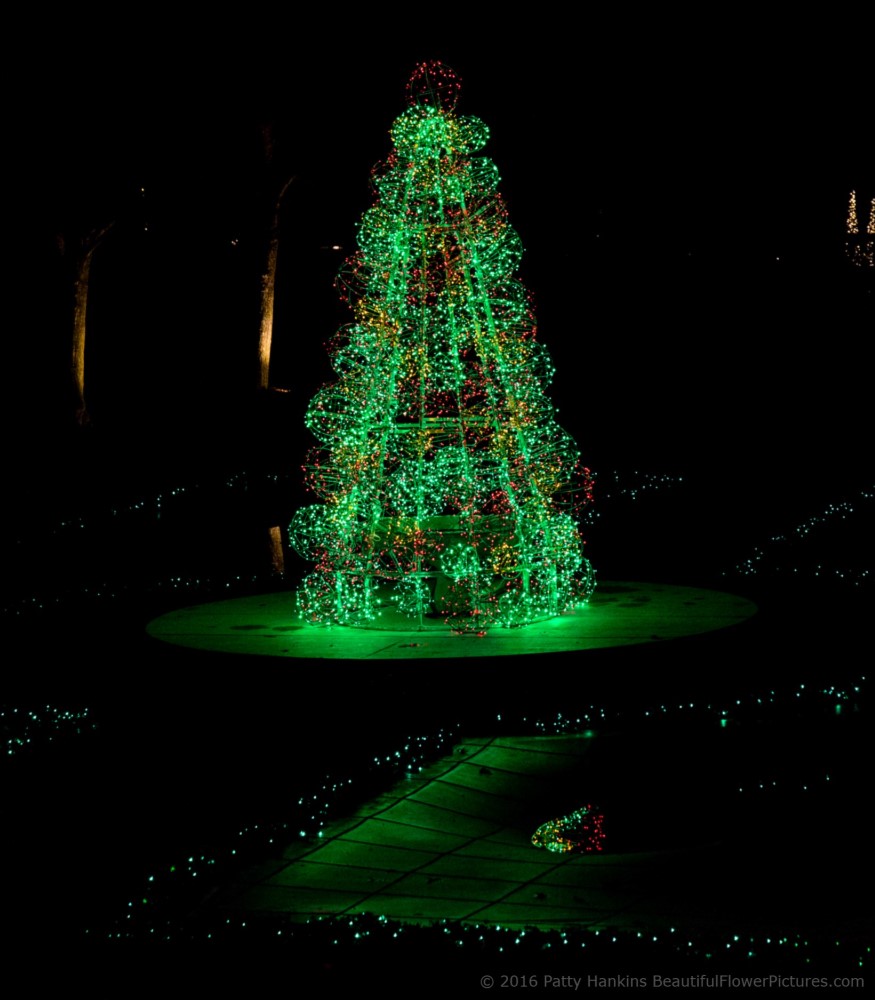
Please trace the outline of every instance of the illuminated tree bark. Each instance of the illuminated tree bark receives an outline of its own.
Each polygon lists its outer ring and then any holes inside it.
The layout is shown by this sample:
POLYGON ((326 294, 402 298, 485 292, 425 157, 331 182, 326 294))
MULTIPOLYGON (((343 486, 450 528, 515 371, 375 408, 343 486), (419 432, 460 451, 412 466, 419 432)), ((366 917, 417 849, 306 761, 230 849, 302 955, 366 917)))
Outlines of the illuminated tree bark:
POLYGON ((338 380, 321 388, 310 404, 306 421, 319 443, 307 460, 309 487, 324 502, 299 510, 291 525, 292 545, 317 564, 298 592, 298 606, 307 621, 425 628, 429 619, 445 619, 457 632, 523 624, 560 614, 590 594, 594 581, 573 514, 589 497, 589 478, 572 438, 559 427, 545 390, 554 368, 537 338, 530 296, 513 276, 523 251, 497 190, 498 172, 490 159, 474 155, 487 142, 488 130, 480 120, 455 114, 459 78, 440 63, 421 64, 408 85, 409 108, 393 125, 394 152, 375 173, 377 200, 358 225, 359 252, 345 263, 337 285, 352 307, 355 321, 339 331, 330 352, 338 380))
MULTIPOLYGON (((281 185, 273 201, 268 228, 267 248, 260 283, 260 321, 258 351, 259 355, 259 389, 266 390, 270 387, 270 367, 273 333, 277 261, 279 251, 280 213, 284 197, 296 177, 291 176, 281 185)), ((262 130, 265 157, 269 173, 273 166, 273 144, 272 127, 266 124, 262 130)))
MULTIPOLYGON (((111 222, 101 228, 94 228, 76 241, 71 263, 73 276, 72 332, 70 366, 74 395, 74 417, 78 425, 84 426, 91 422, 85 399, 85 356, 88 302, 92 259, 95 252, 115 224, 111 222)), ((63 255, 68 253, 68 241, 61 235, 58 242, 63 255)))

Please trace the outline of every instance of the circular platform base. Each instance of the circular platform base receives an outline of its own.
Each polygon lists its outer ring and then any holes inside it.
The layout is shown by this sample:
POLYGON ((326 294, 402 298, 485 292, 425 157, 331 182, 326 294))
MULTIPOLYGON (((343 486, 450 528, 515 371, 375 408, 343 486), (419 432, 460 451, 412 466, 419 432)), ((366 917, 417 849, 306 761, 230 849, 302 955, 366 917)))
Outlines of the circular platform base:
POLYGON ((181 646, 210 651, 302 659, 371 660, 411 660, 509 656, 587 650, 653 642, 708 632, 740 623, 756 613, 756 605, 744 598, 723 592, 685 587, 632 582, 601 582, 589 603, 557 618, 514 629, 494 628, 484 635, 457 635, 449 629, 399 632, 396 626, 383 630, 294 624, 291 593, 274 593, 182 608, 153 620, 146 628, 152 637, 181 646))

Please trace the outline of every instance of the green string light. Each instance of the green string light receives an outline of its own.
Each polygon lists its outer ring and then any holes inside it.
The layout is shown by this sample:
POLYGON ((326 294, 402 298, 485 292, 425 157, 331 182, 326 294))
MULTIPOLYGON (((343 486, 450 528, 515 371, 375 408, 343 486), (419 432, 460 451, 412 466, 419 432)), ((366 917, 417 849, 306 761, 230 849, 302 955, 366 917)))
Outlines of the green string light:
POLYGON ((521 239, 508 224, 494 163, 476 154, 488 139, 488 129, 479 119, 455 115, 460 80, 449 68, 433 62, 418 66, 408 86, 408 108, 392 126, 393 153, 375 172, 376 203, 364 214, 358 229, 359 251, 345 263, 337 280, 338 290, 354 311, 354 322, 340 329, 330 348, 337 379, 316 392, 305 419, 318 444, 305 461, 308 485, 321 502, 297 511, 290 527, 291 543, 316 566, 298 591, 298 607, 305 621, 408 628, 443 619, 456 631, 482 631, 491 625, 516 626, 552 617, 589 598, 595 577, 584 553, 575 515, 591 496, 591 480, 569 435, 559 427, 545 391, 554 373, 549 356, 535 338, 536 326, 529 295, 514 276, 522 255, 521 239))

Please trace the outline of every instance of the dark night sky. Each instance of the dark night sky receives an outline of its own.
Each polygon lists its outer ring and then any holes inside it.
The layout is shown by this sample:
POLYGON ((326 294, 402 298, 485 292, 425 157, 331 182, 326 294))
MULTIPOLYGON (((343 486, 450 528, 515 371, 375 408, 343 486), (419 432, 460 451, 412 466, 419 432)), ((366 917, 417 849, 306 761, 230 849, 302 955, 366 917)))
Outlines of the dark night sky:
MULTIPOLYGON (((22 366, 38 361, 40 374, 14 381, 17 445, 53 436, 62 395, 66 317, 53 232, 90 219, 118 217, 117 230, 95 259, 90 317, 87 396, 97 423, 151 451, 180 446, 194 454, 207 437, 220 449, 250 388, 256 330, 256 250, 260 120, 275 122, 278 165, 298 178, 284 209, 273 379, 293 392, 291 427, 329 370, 322 345, 345 318, 331 284, 342 254, 319 248, 340 244, 351 253, 356 222, 370 203, 368 171, 390 151, 388 127, 403 107, 403 85, 418 60, 439 57, 459 71, 465 85, 459 110, 486 121, 511 218, 526 247, 522 278, 536 294, 541 335, 559 366, 552 393, 585 458, 598 468, 628 464, 681 472, 701 464, 733 481, 769 468, 782 481, 811 478, 813 466, 857 482, 870 396, 860 346, 874 309, 869 276, 847 265, 842 246, 848 191, 875 194, 870 110, 851 25, 831 38, 824 26, 703 23, 528 22, 447 24, 426 30, 404 21, 405 38, 390 41, 375 20, 297 31, 268 23, 163 23, 155 13, 141 29, 100 42, 81 24, 33 46, 29 77, 16 86, 12 108, 15 209, 21 211, 22 366)), ((289 464, 298 465, 304 433, 289 442, 289 464)))

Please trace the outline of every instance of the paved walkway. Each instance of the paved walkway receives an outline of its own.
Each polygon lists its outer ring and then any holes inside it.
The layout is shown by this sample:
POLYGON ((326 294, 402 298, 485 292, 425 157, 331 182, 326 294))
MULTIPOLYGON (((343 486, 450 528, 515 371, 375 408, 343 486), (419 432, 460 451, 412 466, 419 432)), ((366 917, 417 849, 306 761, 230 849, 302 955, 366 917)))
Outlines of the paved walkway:
MULTIPOLYGON (((582 806, 586 797, 584 760, 600 737, 587 735, 464 741, 449 755, 369 803, 352 816, 330 826, 316 842, 293 844, 270 869, 252 872, 224 896, 223 905, 254 912, 282 913, 294 920, 366 912, 404 921, 427 922, 446 919, 514 927, 667 930, 706 932, 780 931, 822 920, 823 907, 834 913, 834 928, 842 924, 842 873, 818 887, 811 875, 798 879, 798 858, 761 843, 702 843, 671 850, 611 853, 609 833, 605 854, 561 856, 533 846, 530 838, 538 824, 567 812, 568 791, 578 786, 582 806), (566 808, 549 810, 558 789, 564 789, 566 808), (802 904, 786 891, 787 884, 798 885, 802 904)), ((669 801, 664 822, 673 821, 669 801)))

